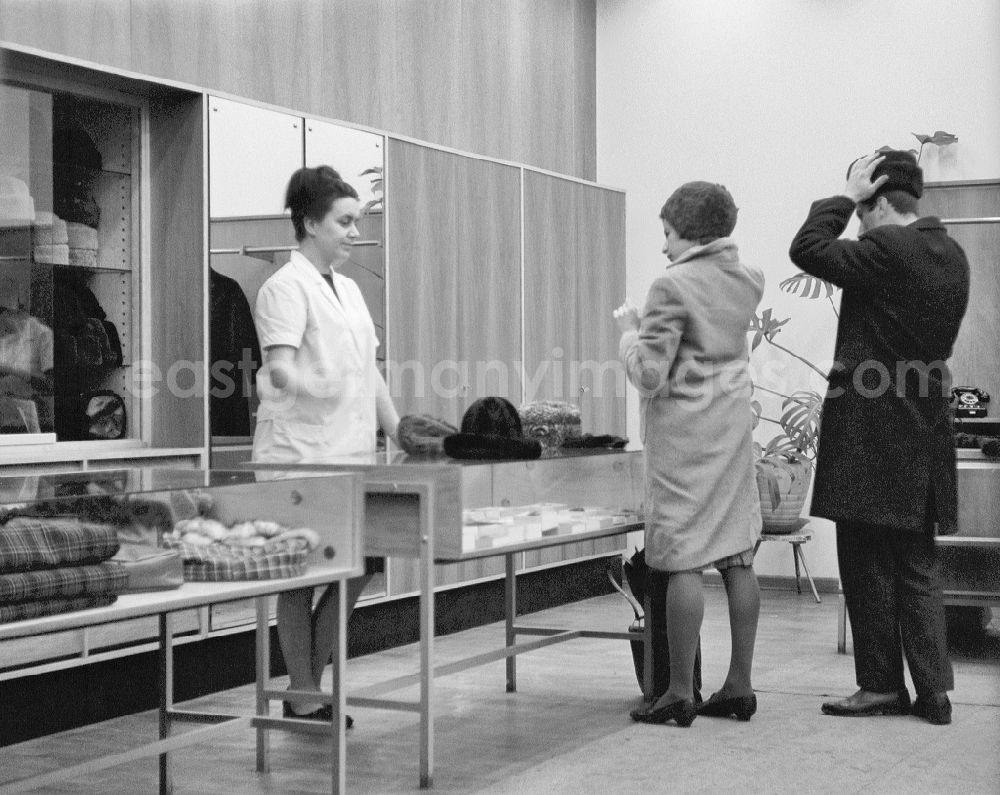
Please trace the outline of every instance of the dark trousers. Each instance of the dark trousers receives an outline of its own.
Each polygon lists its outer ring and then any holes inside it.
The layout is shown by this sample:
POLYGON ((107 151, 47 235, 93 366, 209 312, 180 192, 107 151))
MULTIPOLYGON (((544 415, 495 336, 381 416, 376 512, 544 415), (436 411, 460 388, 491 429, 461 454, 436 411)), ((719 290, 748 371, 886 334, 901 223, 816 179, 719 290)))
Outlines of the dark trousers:
POLYGON ((932 531, 916 532, 849 522, 837 522, 837 548, 841 581, 852 631, 857 684, 861 689, 878 693, 896 692, 904 688, 903 654, 904 652, 917 695, 943 692, 954 688, 953 673, 947 650, 945 614, 939 577, 939 564, 932 531))

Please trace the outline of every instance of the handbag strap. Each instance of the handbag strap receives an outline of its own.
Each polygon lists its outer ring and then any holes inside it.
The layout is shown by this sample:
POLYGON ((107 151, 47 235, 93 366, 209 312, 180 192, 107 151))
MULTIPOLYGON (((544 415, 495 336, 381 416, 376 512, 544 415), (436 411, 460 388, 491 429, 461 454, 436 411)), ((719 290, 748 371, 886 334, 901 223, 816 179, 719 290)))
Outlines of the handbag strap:
POLYGON ((606 568, 606 574, 613 587, 626 598, 632 608, 637 621, 641 621, 643 617, 642 607, 631 593, 627 592, 616 579, 612 568, 609 564, 606 568))

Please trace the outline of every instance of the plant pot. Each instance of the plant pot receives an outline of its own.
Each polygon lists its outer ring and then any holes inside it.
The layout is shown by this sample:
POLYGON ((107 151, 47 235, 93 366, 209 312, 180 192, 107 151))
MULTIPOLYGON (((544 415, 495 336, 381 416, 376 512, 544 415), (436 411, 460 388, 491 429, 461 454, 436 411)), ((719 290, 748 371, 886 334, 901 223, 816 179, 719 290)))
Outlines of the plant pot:
POLYGON ((764 532, 780 534, 793 532, 801 526, 800 517, 809 488, 812 471, 812 463, 806 459, 789 460, 782 458, 757 461, 757 481, 762 513, 764 532), (778 499, 773 501, 773 493, 777 491, 778 499))

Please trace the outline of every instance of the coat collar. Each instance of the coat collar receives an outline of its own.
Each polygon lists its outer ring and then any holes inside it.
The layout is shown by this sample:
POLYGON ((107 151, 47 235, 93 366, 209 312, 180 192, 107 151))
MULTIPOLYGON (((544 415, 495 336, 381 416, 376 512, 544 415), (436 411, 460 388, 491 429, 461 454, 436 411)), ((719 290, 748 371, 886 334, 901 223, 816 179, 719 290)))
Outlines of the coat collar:
POLYGON ((361 337, 361 331, 353 313, 349 313, 348 308, 344 303, 348 292, 345 282, 348 280, 332 269, 329 272, 337 291, 336 296, 330 285, 308 258, 298 251, 292 250, 289 263, 294 266, 314 287, 334 309, 340 316, 350 331, 359 353, 363 353, 364 347, 361 337))
MULTIPOLYGON (((290 257, 290 261, 315 287, 339 312, 344 313, 345 309, 343 305, 317 268, 300 251, 292 250, 290 257)), ((339 285, 339 275, 331 269, 330 273, 335 285, 339 285)), ((343 291, 338 287, 337 295, 343 296, 343 291)))
POLYGON ((682 263, 701 258, 713 258, 721 265, 731 265, 739 262, 738 249, 734 240, 729 237, 722 237, 703 245, 696 245, 688 249, 669 265, 668 268, 682 263))
POLYGON ((935 216, 926 216, 917 219, 909 225, 918 230, 944 230, 945 227, 939 218, 935 216))

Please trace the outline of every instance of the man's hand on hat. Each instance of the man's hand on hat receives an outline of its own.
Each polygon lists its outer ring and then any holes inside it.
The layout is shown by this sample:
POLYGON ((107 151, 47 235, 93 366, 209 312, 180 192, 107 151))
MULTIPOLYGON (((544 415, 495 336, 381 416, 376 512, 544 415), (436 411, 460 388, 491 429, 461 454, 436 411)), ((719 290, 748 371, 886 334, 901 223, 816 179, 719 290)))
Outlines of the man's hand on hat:
POLYGON ((639 312, 635 305, 627 298, 621 306, 614 310, 613 315, 621 333, 640 329, 640 323, 639 312))
POLYGON ((850 199, 856 204, 869 198, 889 179, 888 175, 884 174, 873 181, 872 174, 885 158, 883 154, 876 152, 857 159, 850 167, 843 195, 850 199))

